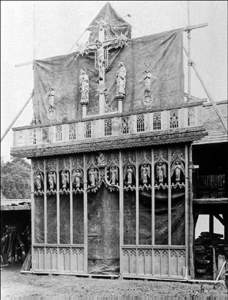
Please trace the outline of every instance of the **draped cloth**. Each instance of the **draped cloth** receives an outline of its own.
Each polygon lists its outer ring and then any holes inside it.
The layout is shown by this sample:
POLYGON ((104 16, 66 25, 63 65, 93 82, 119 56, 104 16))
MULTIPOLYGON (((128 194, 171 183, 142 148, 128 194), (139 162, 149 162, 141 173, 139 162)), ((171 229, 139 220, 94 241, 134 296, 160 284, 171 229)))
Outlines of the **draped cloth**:
MULTIPOLYGON (((178 105, 184 102, 184 87, 183 64, 182 37, 182 31, 178 30, 171 31, 129 40, 128 44, 124 47, 110 50, 109 55, 109 67, 106 72, 106 85, 107 91, 105 112, 117 111, 117 104, 115 99, 116 91, 116 75, 118 68, 119 62, 123 62, 126 68, 126 95, 123 101, 123 112, 133 112, 137 110, 151 108, 162 109, 178 105), (145 98, 145 72, 149 70, 151 74, 151 96, 149 100, 145 98)), ((85 69, 89 77, 89 102, 87 111, 89 115, 97 114, 99 106, 98 83, 98 72, 95 68, 95 55, 92 53, 82 56, 75 52, 68 55, 64 55, 41 60, 36 60, 34 67, 34 102, 33 100, 35 118, 39 123, 46 124, 53 122, 57 122, 76 121, 81 119, 80 91, 79 84, 79 77, 81 68, 85 69), (50 120, 48 113, 48 94, 51 87, 55 90, 55 112, 54 119, 50 120)))

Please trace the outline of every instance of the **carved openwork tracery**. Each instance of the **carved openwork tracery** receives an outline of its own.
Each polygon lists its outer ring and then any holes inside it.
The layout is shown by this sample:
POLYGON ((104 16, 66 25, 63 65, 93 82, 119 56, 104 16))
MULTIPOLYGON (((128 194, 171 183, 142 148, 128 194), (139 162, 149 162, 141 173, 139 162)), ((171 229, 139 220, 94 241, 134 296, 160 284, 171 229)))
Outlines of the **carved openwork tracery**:
POLYGON ((99 153, 97 156, 93 155, 90 156, 87 161, 87 174, 88 188, 88 192, 97 192, 100 187, 101 187, 103 183, 104 185, 110 192, 115 191, 119 189, 119 175, 118 160, 117 156, 113 153, 111 154, 107 154, 99 153))

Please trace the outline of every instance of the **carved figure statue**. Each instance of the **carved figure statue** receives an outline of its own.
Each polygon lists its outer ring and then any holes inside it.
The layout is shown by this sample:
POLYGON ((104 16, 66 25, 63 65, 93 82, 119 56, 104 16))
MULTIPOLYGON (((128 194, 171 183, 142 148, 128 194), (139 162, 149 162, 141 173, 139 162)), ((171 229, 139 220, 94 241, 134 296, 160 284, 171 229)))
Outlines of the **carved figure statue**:
POLYGON ((133 183, 133 174, 134 172, 133 167, 129 165, 128 167, 127 165, 127 172, 126 177, 127 181, 126 179, 127 182, 127 185, 132 185, 133 183))
POLYGON ((118 184, 118 168, 115 166, 111 166, 110 169, 110 183, 111 185, 115 185, 118 184))
POLYGON ((102 167, 106 165, 106 162, 105 157, 103 153, 100 153, 98 157, 97 158, 97 162, 98 166, 101 166, 102 167))
POLYGON ((48 175, 48 182, 49 188, 50 190, 54 190, 56 183, 56 173, 54 172, 49 172, 48 175))
POLYGON ((66 189, 68 185, 70 180, 69 179, 69 172, 65 170, 64 170, 62 171, 61 172, 61 178, 62 188, 65 189, 66 189))
POLYGON ((181 179, 181 175, 182 175, 184 176, 185 172, 184 165, 182 161, 178 159, 173 163, 171 170, 171 176, 172 178, 174 175, 174 179, 176 183, 180 183, 181 179))
POLYGON ((55 92, 53 88, 50 88, 48 95, 48 103, 49 105, 48 110, 50 113, 54 112, 55 108, 55 92))
POLYGON ((105 63, 104 50, 102 46, 102 43, 100 41, 96 41, 97 53, 97 62, 99 74, 99 80, 102 81, 104 80, 105 76, 105 63))
POLYGON ((150 94, 151 90, 151 81, 152 73, 148 70, 146 70, 145 73, 144 80, 145 88, 145 92, 146 94, 150 94))
POLYGON ((80 103, 83 104, 88 104, 89 100, 89 77, 85 71, 86 70, 81 69, 80 72, 80 78, 79 76, 80 86, 81 98, 80 103))
POLYGON ((126 69, 123 62, 120 62, 119 64, 119 68, 116 75, 116 88, 117 88, 116 92, 117 96, 123 96, 124 98, 125 94, 126 80, 126 69))
POLYGON ((79 188, 80 188, 81 184, 82 177, 82 173, 80 169, 77 169, 73 171, 72 178, 72 182, 74 187, 79 188))
POLYGON ((143 184, 148 184, 148 180, 150 177, 150 166, 146 164, 143 164, 141 167, 141 180, 143 184))
POLYGON ((94 187, 94 185, 95 187, 98 179, 98 173, 97 169, 93 168, 92 167, 89 171, 89 179, 90 185, 94 187))
POLYGON ((42 189, 43 181, 43 177, 41 173, 40 172, 36 174, 34 182, 35 187, 37 191, 41 191, 42 189))
POLYGON ((157 181, 159 184, 163 184, 165 179, 167 176, 167 172, 166 165, 165 163, 160 161, 160 162, 157 163, 156 168, 156 177, 157 181))

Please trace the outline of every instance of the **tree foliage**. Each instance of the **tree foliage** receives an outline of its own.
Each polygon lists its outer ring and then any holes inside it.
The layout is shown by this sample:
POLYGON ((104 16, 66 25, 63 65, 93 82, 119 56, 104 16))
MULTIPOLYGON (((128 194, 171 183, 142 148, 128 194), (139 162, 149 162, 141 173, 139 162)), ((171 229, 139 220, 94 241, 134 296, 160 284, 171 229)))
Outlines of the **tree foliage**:
POLYGON ((30 174, 31 168, 30 164, 25 161, 24 159, 16 158, 11 161, 5 162, 1 161, 1 189, 2 193, 6 198, 11 199, 29 199, 31 191, 30 186, 30 174))

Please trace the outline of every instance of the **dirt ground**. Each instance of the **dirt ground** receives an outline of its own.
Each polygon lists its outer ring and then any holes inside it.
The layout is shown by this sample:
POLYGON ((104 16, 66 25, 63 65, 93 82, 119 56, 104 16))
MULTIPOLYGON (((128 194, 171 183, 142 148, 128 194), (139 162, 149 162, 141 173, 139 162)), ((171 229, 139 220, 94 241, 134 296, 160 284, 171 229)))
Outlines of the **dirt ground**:
POLYGON ((101 279, 84 278, 72 276, 52 275, 43 275, 21 274, 19 266, 2 268, 1 273, 1 300, 17 300, 31 300, 62 299, 66 300, 83 299, 93 299, 97 300, 104 299, 120 300, 141 299, 191 299, 228 299, 228 291, 222 283, 216 284, 200 284, 154 281, 139 280, 101 279))

